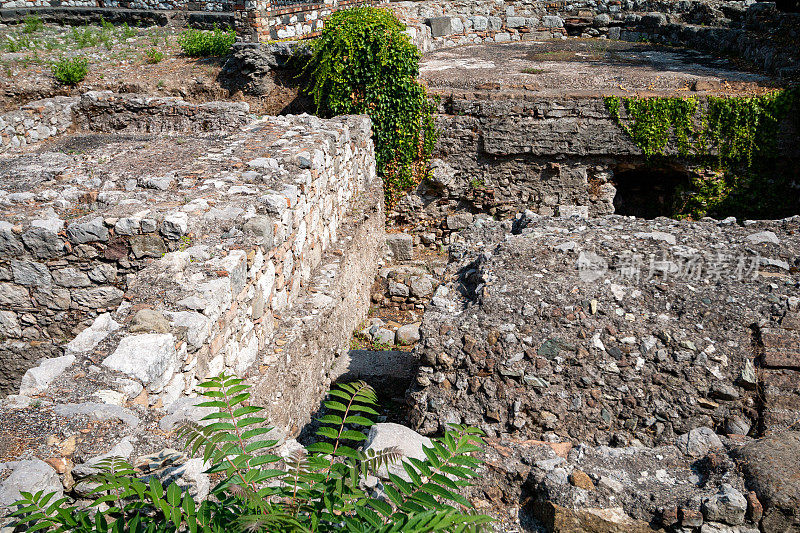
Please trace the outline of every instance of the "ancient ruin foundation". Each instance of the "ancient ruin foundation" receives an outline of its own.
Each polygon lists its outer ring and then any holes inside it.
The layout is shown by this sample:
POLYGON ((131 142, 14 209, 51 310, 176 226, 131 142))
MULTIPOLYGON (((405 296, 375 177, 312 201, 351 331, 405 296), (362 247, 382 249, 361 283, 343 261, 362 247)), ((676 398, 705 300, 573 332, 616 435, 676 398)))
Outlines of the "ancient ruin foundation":
MULTIPOLYGON (((673 220, 669 216, 678 192, 699 169, 673 150, 657 161, 646 156, 610 115, 605 96, 693 96, 702 104, 719 97, 758 95, 790 86, 798 73, 798 18, 768 3, 714 2, 424 2, 389 2, 422 53, 421 78, 436 101, 439 137, 430 175, 384 216, 383 190, 376 174, 370 123, 366 117, 254 116, 243 102, 193 103, 180 99, 94 91, 26 103, 0 117, 0 372, 2 457, 16 460, 0 467, 0 505, 11 505, 15 488, 3 477, 33 469, 45 476, 44 485, 80 499, 89 497, 91 462, 109 453, 160 466, 159 478, 171 476, 194 495, 207 495, 210 481, 201 460, 176 453, 176 428, 209 412, 197 406, 197 382, 221 372, 243 376, 274 427, 281 456, 298 448, 331 380, 365 379, 395 404, 390 415, 409 426, 403 444, 425 442, 453 422, 477 426, 487 434, 480 480, 466 493, 477 508, 498 518, 496 530, 738 532, 798 530, 796 477, 800 412, 799 218, 673 220)), ((270 40, 313 38, 333 11, 365 2, 146 3, 66 5, 15 1, 0 3, 0 22, 36 13, 47 21, 109 20, 236 27, 241 42, 219 77, 236 76, 259 98, 278 92, 275 72, 286 66, 295 46, 270 40)), ((775 175, 798 176, 798 126, 789 112, 779 118, 775 175)))
MULTIPOLYGON (((670 166, 659 166, 647 158, 610 116, 604 100, 608 96, 694 96, 702 104, 707 97, 755 94, 768 90, 774 83, 766 77, 719 66, 711 56, 644 44, 601 41, 520 42, 496 46, 481 44, 427 53, 421 64, 422 77, 439 100, 437 123, 441 132, 436 155, 440 161, 431 180, 426 180, 398 206, 391 215, 404 222, 432 219, 438 221, 454 210, 489 213, 505 218, 527 208, 544 215, 577 212, 593 216, 617 212, 648 217, 670 214, 670 197, 680 185, 688 185, 692 165, 675 154, 670 166)), ((778 143, 789 163, 775 172, 797 172, 796 125, 785 115, 778 143)))
MULTIPOLYGON (((101 332, 63 354, 72 362, 106 337, 105 366, 135 375, 167 404, 203 378, 227 370, 264 384, 263 399, 294 397, 300 402, 295 413, 282 401, 274 420, 297 424, 307 417, 319 394, 327 387, 326 372, 365 310, 368 285, 352 272, 375 263, 382 218, 379 184, 375 181, 369 121, 353 118, 323 122, 313 118, 251 120, 242 104, 189 105, 177 100, 89 93, 77 101, 40 102, 29 107, 31 116, 43 118, 44 126, 28 118, 28 131, 9 140, 8 148, 48 136, 49 111, 63 108, 79 130, 51 146, 18 151, 3 160, 5 217, 2 229, 2 272, 4 392, 17 392, 22 374, 39 358, 62 356, 63 343, 91 323, 101 332), (158 334, 150 333, 152 324, 120 328, 123 316, 156 304, 158 334), (151 367, 131 369, 126 358, 142 349, 152 355, 151 367), (306 392, 299 398, 288 391, 298 386, 306 392)), ((31 393, 48 386, 45 381, 22 384, 31 393)))

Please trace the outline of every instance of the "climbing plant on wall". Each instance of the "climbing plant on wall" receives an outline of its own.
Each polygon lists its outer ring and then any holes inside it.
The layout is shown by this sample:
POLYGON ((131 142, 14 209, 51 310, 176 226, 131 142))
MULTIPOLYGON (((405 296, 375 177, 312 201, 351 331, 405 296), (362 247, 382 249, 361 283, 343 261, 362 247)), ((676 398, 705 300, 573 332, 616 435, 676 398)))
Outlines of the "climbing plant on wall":
POLYGON ((322 35, 311 44, 312 57, 305 70, 310 74, 309 92, 313 97, 319 115, 328 116, 347 114, 368 114, 372 120, 378 174, 384 179, 386 201, 390 205, 396 202, 401 192, 411 188, 429 173, 428 163, 436 138, 432 107, 425 87, 416 80, 419 72, 419 53, 405 32, 405 28, 390 11, 368 7, 361 7, 336 12, 327 20, 322 35))
POLYGON ((777 90, 762 95, 742 96, 709 97, 702 101, 696 97, 605 97, 605 106, 614 120, 650 160, 676 155, 691 159, 702 171, 696 173, 684 202, 677 206, 674 215, 699 217, 736 208, 746 213, 777 206, 786 200, 781 194, 775 180, 768 172, 778 155, 776 143, 780 121, 798 102, 797 90, 777 90))

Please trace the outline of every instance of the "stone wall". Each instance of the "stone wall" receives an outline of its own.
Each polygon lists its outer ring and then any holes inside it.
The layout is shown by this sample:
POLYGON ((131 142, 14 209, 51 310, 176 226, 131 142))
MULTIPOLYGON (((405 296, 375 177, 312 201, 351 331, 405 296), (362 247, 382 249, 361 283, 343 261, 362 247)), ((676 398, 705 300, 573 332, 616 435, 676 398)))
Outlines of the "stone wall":
MULTIPOLYGON (((601 96, 559 96, 498 86, 484 90, 466 91, 443 88, 430 89, 440 98, 436 118, 439 136, 435 150, 432 175, 394 206, 388 216, 401 223, 434 224, 439 233, 460 229, 456 218, 448 224, 447 215, 458 212, 485 213, 504 218, 527 208, 544 215, 579 213, 594 216, 615 213, 614 201, 618 191, 615 172, 633 168, 657 169, 611 117, 601 96)), ((798 157, 795 128, 789 118, 783 118, 777 143, 788 159, 798 157)), ((668 147, 669 163, 688 176, 689 163, 679 157, 673 147, 668 147)), ((694 93, 702 106, 705 95, 694 93)))
POLYGON ((800 418, 799 396, 800 362, 797 333, 800 301, 797 296, 800 243, 797 237, 798 217, 776 221, 745 221, 742 227, 733 220, 676 221, 662 218, 651 221, 614 216, 591 219, 541 217, 529 212, 512 223, 481 217, 452 244, 449 271, 457 279, 438 288, 424 317, 417 352, 423 364, 408 398, 413 408, 410 421, 425 434, 438 431, 448 422, 480 426, 491 436, 616 446, 672 444, 676 437, 704 425, 720 433, 758 436, 795 426, 800 418))
POLYGON ((778 12, 773 3, 758 3, 706 1, 702 2, 667 2, 648 0, 614 0, 566 2, 544 2, 534 1, 496 2, 489 0, 476 0, 445 2, 427 0, 420 2, 394 2, 382 5, 391 9, 406 23, 413 42, 423 51, 475 43, 555 39, 573 36, 630 40, 649 40, 742 57, 771 72, 788 77, 798 75, 798 51, 789 44, 800 35, 800 14, 778 12))
POLYGON ((69 0, 0 0, 0 9, 41 8, 99 8, 111 11, 123 9, 147 10, 214 11, 231 11, 233 3, 227 0, 214 1, 210 0, 197 1, 192 0, 69 0))
POLYGON ((79 97, 56 97, 32 102, 15 111, 0 115, 0 153, 37 143, 76 128, 86 131, 110 133, 156 133, 181 132, 188 133, 229 131, 243 125, 250 120, 247 114, 248 106, 235 103, 213 102, 197 105, 179 99, 126 94, 120 95, 105 91, 90 91, 79 97))
MULTIPOLYGON (((282 405, 281 420, 287 427, 308 414, 326 388, 325 370, 346 340, 367 305, 372 274, 364 276, 365 289, 357 290, 364 267, 377 260, 383 218, 380 184, 375 177, 369 121, 363 117, 324 121, 310 117, 277 117, 242 126, 243 104, 194 106, 172 99, 167 104, 142 97, 92 93, 82 97, 80 124, 92 133, 68 136, 60 142, 82 148, 73 156, 69 148, 10 151, 1 162, 10 177, 0 198, 5 207, 0 254, 3 307, 4 392, 10 392, 36 358, 62 355, 63 343, 93 323, 105 339, 106 365, 137 379, 167 405, 202 379, 225 370, 243 375, 251 371, 256 382, 264 383, 261 374, 284 363, 292 368, 281 372, 281 380, 299 368, 290 357, 307 357, 308 316, 328 319, 314 328, 315 334, 337 325, 329 339, 311 352, 309 373, 302 386, 318 394, 297 396, 295 410, 282 405), (124 298, 125 302, 112 318, 121 324, 109 331, 105 313, 115 311, 124 298), (138 354, 153 354, 133 369, 125 361, 138 354), (208 119, 191 121, 197 127, 179 131, 187 114, 208 119), (98 134, 105 129, 120 131, 125 135, 98 134), (138 132, 174 132, 158 137, 138 132), (149 113, 153 110, 178 109, 182 112, 149 113), (334 305, 346 297, 348 306, 334 305), (349 239, 338 244, 344 231, 349 239), (140 105, 143 115, 132 113, 140 105), (340 254, 330 256, 334 245, 340 254)), ((28 395, 42 390, 33 373, 22 385, 28 395)), ((86 346, 66 349, 69 356, 84 355, 86 346)), ((270 381, 269 395, 284 390, 270 381)))
POLYGON ((70 97, 57 97, 28 103, 19 110, 0 115, 0 152, 40 141, 65 132, 74 125, 73 116, 73 107, 78 103, 78 98, 70 97))
MULTIPOLYGON (((508 94, 499 98, 487 92, 467 95, 445 95, 439 106, 436 124, 440 134, 436 149, 432 179, 425 180, 393 209, 391 216, 403 222, 431 221, 442 222, 448 214, 459 211, 484 212, 505 218, 523 209, 531 209, 546 215, 576 206, 591 215, 614 213, 613 199, 616 193, 611 167, 626 158, 641 159, 641 152, 615 123, 605 108, 602 98, 550 98, 508 94)), ((444 224, 443 230, 461 229, 444 224)))
POLYGON ((250 121, 247 104, 227 102, 212 102, 201 104, 192 104, 177 98, 114 94, 107 91, 92 91, 82 95, 75 114, 76 126, 85 131, 112 133, 192 133, 219 132, 235 130, 250 121))
POLYGON ((246 42, 260 42, 265 43, 272 40, 289 39, 302 39, 317 36, 324 26, 324 20, 337 10, 364 5, 372 5, 374 0, 325 0, 321 2, 301 3, 284 5, 280 4, 272 5, 269 0, 256 0, 242 5, 237 5, 237 31, 241 39, 246 42))

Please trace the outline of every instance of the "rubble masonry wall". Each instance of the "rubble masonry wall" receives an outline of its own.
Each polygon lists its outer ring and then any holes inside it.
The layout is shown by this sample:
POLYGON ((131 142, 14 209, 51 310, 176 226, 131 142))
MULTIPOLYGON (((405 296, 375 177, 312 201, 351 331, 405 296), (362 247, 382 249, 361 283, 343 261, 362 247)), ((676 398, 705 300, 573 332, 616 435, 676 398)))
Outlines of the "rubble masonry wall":
MULTIPOLYGON (((0 196, 5 215, 0 224, 0 303, 3 307, 0 352, 4 375, 3 392, 15 392, 22 374, 40 357, 79 356, 92 354, 83 340, 64 350, 66 342, 93 323, 103 334, 90 344, 96 358, 98 341, 105 342, 102 355, 157 353, 157 361, 141 361, 136 368, 115 368, 141 381, 152 393, 163 394, 165 405, 209 375, 225 371, 245 375, 268 349, 273 364, 293 348, 291 332, 275 330, 281 319, 291 321, 296 302, 316 297, 307 314, 323 316, 334 304, 322 295, 336 283, 315 282, 316 270, 347 227, 347 240, 364 231, 364 220, 369 220, 373 245, 363 245, 362 264, 376 261, 382 218, 380 184, 375 175, 370 123, 364 116, 325 121, 311 117, 274 117, 247 125, 246 104, 191 105, 179 100, 93 92, 82 97, 74 122, 90 132, 80 139, 115 139, 92 132, 115 130, 131 141, 155 139, 140 132, 180 132, 184 122, 202 131, 194 141, 218 144, 214 152, 187 162, 209 169, 205 176, 174 171, 162 176, 147 176, 147 168, 134 169, 139 179, 116 181, 100 167, 94 177, 77 173, 81 156, 42 148, 36 154, 23 147, 5 153, 10 176, 0 196), (140 325, 133 311, 152 308, 168 320, 169 326, 140 325), (370 214, 351 223, 347 216, 368 197, 370 214), (109 327, 108 312, 120 327, 109 327), (242 160, 236 150, 246 150, 248 160, 242 160), (320 287, 319 294, 309 292, 312 285, 320 287), (220 170, 231 163, 236 170, 220 170), (137 115, 132 109, 151 110, 137 115)), ((362 294, 355 290, 344 322, 357 321, 366 309, 368 286, 362 294)), ((337 262, 346 264, 350 256, 327 259, 329 280, 337 280, 337 262)), ((316 363, 314 379, 325 380, 325 365, 316 363)), ((28 382, 29 395, 47 384, 28 382)), ((326 346, 326 357, 332 358, 338 347, 326 346)), ((328 383, 305 383, 323 390, 328 383)), ((167 135, 180 146, 185 142, 167 135)))

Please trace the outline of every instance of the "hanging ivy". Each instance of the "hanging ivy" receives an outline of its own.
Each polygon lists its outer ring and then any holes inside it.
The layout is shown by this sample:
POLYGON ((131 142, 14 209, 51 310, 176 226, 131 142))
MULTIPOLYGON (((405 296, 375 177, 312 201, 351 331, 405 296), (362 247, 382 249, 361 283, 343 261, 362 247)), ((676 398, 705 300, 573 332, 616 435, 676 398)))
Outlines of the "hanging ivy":
POLYGON ((434 108, 429 99, 426 89, 418 80, 420 54, 405 32, 405 28, 390 11, 368 7, 360 7, 336 12, 326 22, 322 35, 311 44, 312 57, 305 70, 310 76, 309 91, 321 116, 332 116, 344 114, 368 114, 372 120, 378 174, 383 178, 387 205, 393 205, 403 192, 417 184, 429 171, 429 159, 437 137, 433 116, 434 108))
POLYGON ((796 89, 773 91, 763 95, 753 96, 708 97, 702 101, 695 97, 606 97, 604 101, 606 109, 614 120, 648 159, 678 155, 687 158, 702 170, 692 179, 692 190, 686 194, 686 200, 674 214, 678 216, 702 217, 711 212, 738 207, 744 212, 758 212, 786 202, 769 171, 778 155, 777 142, 779 123, 792 109, 798 100, 796 89))
POLYGON ((665 97, 643 98, 629 98, 605 97, 605 106, 618 124, 647 157, 665 155, 671 136, 675 138, 678 150, 681 155, 687 155, 690 150, 690 137, 693 132, 693 118, 698 105, 697 98, 673 98, 665 97), (620 102, 623 106, 625 119, 623 119, 620 110, 620 102))
POLYGON ((752 167, 755 156, 768 156, 774 151, 778 122, 789 110, 796 96, 793 90, 778 90, 763 95, 755 96, 707 97, 703 106, 696 97, 606 97, 604 101, 607 109, 615 121, 648 158, 667 155, 667 148, 674 145, 677 152, 683 156, 716 157, 718 168, 727 168, 741 165, 752 167))

